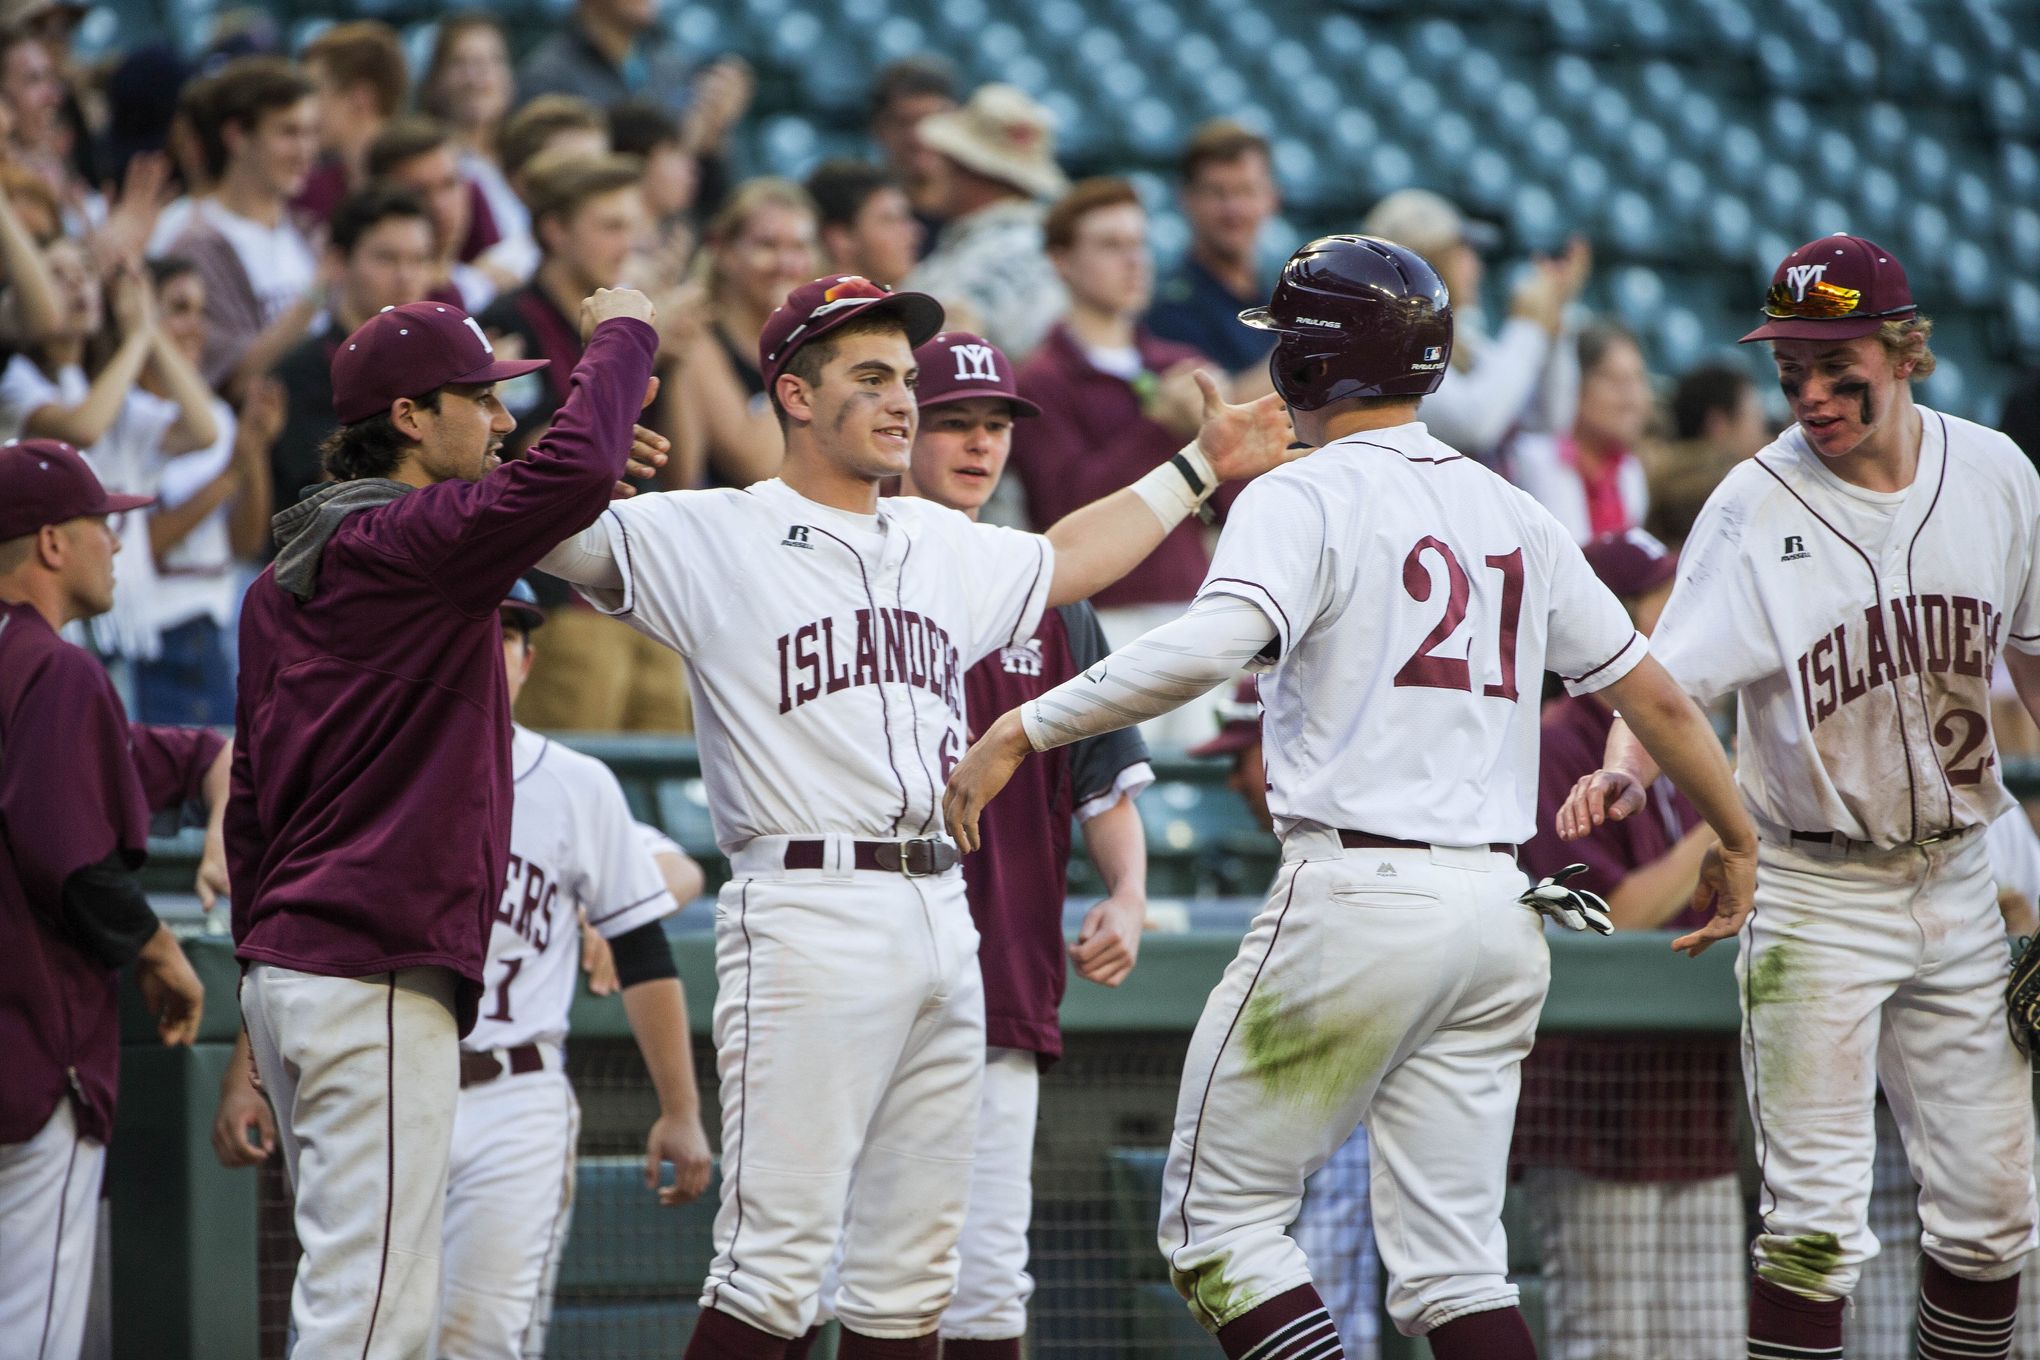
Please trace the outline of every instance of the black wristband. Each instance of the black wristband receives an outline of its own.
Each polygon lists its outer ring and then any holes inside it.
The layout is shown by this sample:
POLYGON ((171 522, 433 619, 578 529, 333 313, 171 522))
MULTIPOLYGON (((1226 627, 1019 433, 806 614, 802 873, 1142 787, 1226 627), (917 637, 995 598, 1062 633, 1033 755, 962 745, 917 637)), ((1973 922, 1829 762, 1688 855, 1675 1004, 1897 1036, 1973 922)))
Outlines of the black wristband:
POLYGON ((1179 452, 1171 456, 1170 462, 1184 478, 1194 496, 1201 498, 1205 496, 1211 488, 1207 486, 1195 470, 1189 459, 1183 453, 1179 452))
POLYGON ((103 861, 76 869, 62 884, 60 911, 72 939, 110 969, 130 964, 156 932, 160 924, 133 870, 129 868, 118 848, 103 861))

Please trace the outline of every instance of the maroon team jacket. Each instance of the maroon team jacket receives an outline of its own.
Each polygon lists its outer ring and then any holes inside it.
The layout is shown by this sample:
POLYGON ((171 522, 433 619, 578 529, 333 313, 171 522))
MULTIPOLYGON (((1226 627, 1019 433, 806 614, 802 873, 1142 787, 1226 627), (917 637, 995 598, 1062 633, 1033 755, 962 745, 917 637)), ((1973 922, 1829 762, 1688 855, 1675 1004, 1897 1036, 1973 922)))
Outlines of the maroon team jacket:
POLYGON ((86 651, 62 640, 32 606, 0 604, 0 939, 0 1053, 5 1053, 5 1079, 0 1081, 0 1145, 28 1141, 45 1125, 67 1091, 74 1096, 79 1134, 104 1142, 110 1135, 116 1098, 119 1044, 116 970, 86 951, 64 926, 60 904, 63 885, 74 873, 118 853, 134 869, 145 858, 149 813, 195 800, 223 741, 208 730, 131 726, 103 666, 86 651))
POLYGON ((410 966, 441 966, 458 974, 458 1030, 471 1029, 480 995, 491 913, 505 876, 511 811, 510 716, 497 611, 514 581, 550 549, 597 519, 621 476, 658 341, 651 326, 616 318, 598 327, 574 376, 572 392, 545 438, 476 482, 444 482, 347 515, 326 541, 312 598, 303 602, 278 583, 274 564, 252 585, 244 602, 232 794, 226 823, 237 957, 329 976, 362 977, 410 966))

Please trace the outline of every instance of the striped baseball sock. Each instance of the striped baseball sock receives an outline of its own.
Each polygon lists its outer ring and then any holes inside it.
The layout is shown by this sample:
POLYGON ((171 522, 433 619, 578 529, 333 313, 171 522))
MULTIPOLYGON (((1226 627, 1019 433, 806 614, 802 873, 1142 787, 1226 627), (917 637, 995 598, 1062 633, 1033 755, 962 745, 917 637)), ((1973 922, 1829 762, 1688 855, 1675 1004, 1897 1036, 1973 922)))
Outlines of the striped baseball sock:
POLYGON ((1334 1323, 1313 1286, 1306 1284, 1273 1297, 1218 1329, 1217 1338, 1230 1360, 1346 1360, 1334 1323))
POLYGON ((1437 1360, 1536 1360, 1535 1344, 1518 1307, 1509 1306, 1462 1315, 1432 1330, 1425 1338, 1437 1360))
POLYGON ((1759 1278, 1753 1284, 1749 1313, 1748 1360, 1841 1360, 1843 1301, 1808 1298, 1759 1278))
POLYGON ((686 1360, 784 1360, 788 1339, 768 1333, 715 1308, 702 1311, 685 1352, 686 1360))
POLYGON ((1926 1258, 1922 1268, 1917 1334, 1919 1360, 2008 1360, 2014 1330, 2020 1279, 2018 1274, 1996 1281, 1973 1281, 1956 1276, 1932 1258, 1926 1258))

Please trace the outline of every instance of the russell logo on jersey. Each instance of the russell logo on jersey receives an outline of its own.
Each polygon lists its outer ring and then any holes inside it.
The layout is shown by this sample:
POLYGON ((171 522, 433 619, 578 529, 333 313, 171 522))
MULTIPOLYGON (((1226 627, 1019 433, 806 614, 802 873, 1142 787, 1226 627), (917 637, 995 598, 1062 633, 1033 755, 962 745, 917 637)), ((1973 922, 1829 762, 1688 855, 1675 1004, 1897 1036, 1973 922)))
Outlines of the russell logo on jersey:
POLYGON ((1780 562, 1809 559, 1812 555, 1805 549, 1803 537, 1796 535, 1784 536, 1780 562))

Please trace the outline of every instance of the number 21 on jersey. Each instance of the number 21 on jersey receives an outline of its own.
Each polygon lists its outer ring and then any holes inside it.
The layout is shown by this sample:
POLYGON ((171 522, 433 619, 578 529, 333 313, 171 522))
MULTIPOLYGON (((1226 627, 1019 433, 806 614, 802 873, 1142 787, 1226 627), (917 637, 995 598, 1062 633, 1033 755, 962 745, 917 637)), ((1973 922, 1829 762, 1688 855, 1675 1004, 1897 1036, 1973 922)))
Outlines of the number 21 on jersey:
MULTIPOLYGON (((1473 659, 1479 628, 1468 638, 1466 656, 1440 653, 1466 621, 1472 589, 1471 577, 1449 544, 1434 536, 1424 536, 1409 550, 1401 569, 1403 591, 1417 604, 1431 604, 1436 586, 1431 562, 1443 570, 1445 589, 1444 612, 1395 674, 1393 685, 1473 692, 1473 659)), ((1524 585, 1524 554, 1520 547, 1506 553, 1485 556, 1484 568, 1501 574, 1501 606, 1495 624, 1498 680, 1482 684, 1481 695, 1516 702, 1519 697, 1516 674, 1516 648, 1524 585)))

